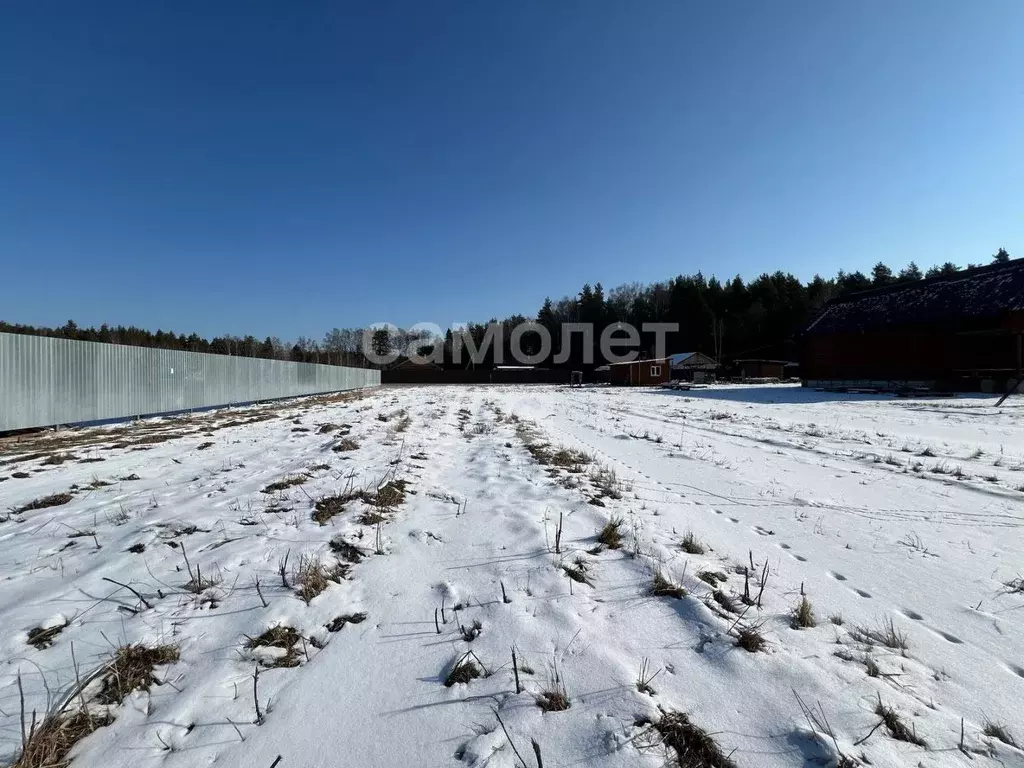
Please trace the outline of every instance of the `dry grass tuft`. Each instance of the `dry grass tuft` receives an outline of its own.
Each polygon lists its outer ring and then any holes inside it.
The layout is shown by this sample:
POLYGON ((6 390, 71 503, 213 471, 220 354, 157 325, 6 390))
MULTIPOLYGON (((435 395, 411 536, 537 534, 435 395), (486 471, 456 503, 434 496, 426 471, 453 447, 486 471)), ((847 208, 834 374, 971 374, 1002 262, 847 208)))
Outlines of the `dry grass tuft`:
POLYGON ((445 679, 444 684, 447 687, 451 687, 456 684, 467 684, 483 675, 483 671, 479 664, 476 662, 471 654, 464 654, 455 664, 449 672, 445 679))
POLYGON ((309 479, 307 475, 295 475, 289 476, 270 484, 263 488, 261 492, 265 494, 269 494, 285 490, 291 487, 303 484, 309 479))
POLYGON ((921 747, 927 747, 925 740, 917 735, 915 730, 907 727, 893 707, 885 706, 879 697, 875 712, 882 720, 893 739, 914 744, 921 747))
POLYGON ((1018 744, 1005 726, 988 720, 985 725, 983 731, 985 736, 998 740, 1009 746, 1019 748, 1018 744))
POLYGON ((346 562, 356 564, 362 561, 366 554, 360 549, 343 538, 339 536, 331 540, 329 544, 330 549, 346 562))
POLYGON ((753 625, 742 627, 738 630, 737 637, 737 646, 742 648, 748 652, 755 653, 763 650, 766 645, 766 641, 763 635, 760 631, 760 626, 753 625))
POLYGON ((365 511, 357 518, 357 522, 363 525, 374 526, 385 521, 387 518, 379 511, 375 509, 365 511))
POLYGON ((302 555, 296 565, 293 574, 293 582, 296 586, 296 593, 307 605, 317 596, 326 590, 333 583, 339 583, 347 573, 348 566, 339 562, 328 566, 316 555, 302 555))
POLYGON ((609 549, 619 549, 622 545, 622 535, 621 528, 623 524, 622 518, 614 517, 600 530, 596 540, 609 549))
POLYGON ((346 505, 354 500, 361 500, 368 504, 374 503, 375 496, 367 491, 346 489, 342 494, 328 497, 323 497, 316 502, 312 519, 321 525, 325 525, 334 517, 344 512, 346 505))
POLYGON ((866 672, 869 677, 880 677, 881 671, 876 661, 869 655, 865 655, 864 661, 866 672))
POLYGON ((794 629, 811 628, 815 627, 817 623, 813 610, 813 606, 805 595, 794 609, 792 615, 792 620, 791 624, 794 629))
POLYGON ((883 621, 879 629, 873 629, 861 626, 854 627, 850 631, 850 635, 855 640, 870 645, 882 645, 889 648, 903 651, 907 650, 909 646, 907 634, 895 627, 893 618, 889 618, 883 621))
POLYGON ((45 458, 48 454, 45 452, 37 452, 19 456, 11 459, 0 460, 0 466, 4 466, 33 461, 45 458))
POLYGON ((660 669, 651 673, 650 663, 648 658, 644 657, 641 661, 640 669, 635 684, 638 692, 648 694, 646 695, 655 696, 656 692, 650 684, 663 670, 660 669))
POLYGON ((373 501, 376 506, 383 509, 392 509, 404 503, 406 497, 407 481, 398 479, 390 481, 379 488, 373 501))
POLYGON ((722 573, 710 571, 699 571, 696 575, 698 579, 706 583, 714 589, 716 589, 720 583, 727 580, 727 575, 722 573))
POLYGON ((1018 577, 1009 581, 1004 584, 1006 594, 1020 594, 1024 593, 1024 577, 1018 577))
POLYGON ((78 712, 73 714, 59 714, 48 717, 27 739, 22 752, 11 768, 66 768, 71 762, 66 758, 77 743, 99 728, 109 725, 113 718, 107 714, 101 715, 78 712))
POLYGON ((601 496, 613 499, 621 499, 623 492, 626 488, 624 484, 619 480, 613 468, 602 466, 592 470, 589 476, 590 480, 599 491, 601 496))
POLYGON ((716 590, 712 595, 712 599, 722 608, 726 611, 733 613, 738 612, 735 603, 731 597, 722 590, 716 590))
POLYGON ((221 582, 222 578, 217 571, 211 576, 204 576, 198 565, 193 573, 190 568, 191 579, 182 587, 187 591, 196 595, 201 595, 208 590, 218 586, 221 582))
POLYGON ((692 531, 687 531, 680 545, 683 550, 689 554, 700 555, 705 554, 705 548, 701 542, 696 537, 692 531))
POLYGON ((56 453, 50 455, 41 462, 41 466, 59 466, 68 461, 74 461, 78 459, 78 457, 70 453, 56 453))
POLYGON ((185 436, 184 433, 167 433, 165 434, 159 434, 144 436, 135 440, 130 443, 131 446, 150 445, 158 444, 185 436))
POLYGON ((71 493, 63 492, 39 498, 23 506, 16 509, 15 512, 20 514, 25 512, 48 508, 63 505, 71 501, 73 497, 71 493))
POLYGON ((583 451, 571 449, 562 448, 549 454, 547 463, 556 466, 572 469, 579 469, 582 465, 591 463, 594 459, 583 451))
POLYGON ((735 768, 735 764, 725 755, 709 734, 691 722, 685 713, 675 712, 663 712, 661 720, 651 725, 661 734, 663 743, 672 748, 676 755, 677 764, 682 768, 735 768))
POLYGON ((280 625, 269 629, 256 638, 248 637, 245 644, 246 648, 250 650, 271 648, 283 650, 284 653, 268 660, 264 658, 261 663, 266 667, 277 668, 288 668, 298 666, 299 660, 296 646, 300 639, 300 635, 294 628, 280 625))
POLYGON ((464 641, 468 643, 474 641, 482 633, 482 623, 478 620, 475 619, 468 627, 460 624, 460 633, 464 641))
POLYGON ((40 650, 50 647, 62 631, 69 626, 70 622, 66 620, 62 623, 49 628, 37 627, 29 630, 27 643, 40 650))
POLYGON ((325 625, 328 631, 332 633, 338 632, 347 624, 358 624, 363 622, 367 617, 366 613, 360 612, 352 614, 342 615, 334 618, 329 623, 325 625))
POLYGON ((524 429, 519 429, 519 434, 524 443, 525 448, 538 463, 546 465, 550 463, 551 450, 548 444, 540 442, 535 442, 524 436, 524 429))
POLYGON ((678 599, 687 596, 687 590, 680 584, 675 583, 666 577, 660 566, 653 571, 652 582, 650 592, 653 596, 664 597, 672 597, 678 599))
POLYGON ((537 706, 545 712, 564 711, 570 708, 570 702, 564 687, 558 686, 554 689, 541 692, 536 698, 537 706))
POLYGON ((343 502, 358 498, 374 508, 365 511, 358 517, 358 522, 364 525, 376 525, 387 520, 386 514, 394 511, 396 507, 405 502, 408 482, 404 480, 391 480, 378 488, 375 493, 365 490, 346 494, 338 498, 343 502))
POLYGON ((320 525, 325 525, 335 516, 340 514, 344 511, 345 505, 352 499, 346 495, 341 496, 325 497, 320 499, 316 502, 314 511, 311 518, 320 525))
POLYGON ((562 565, 562 569, 570 579, 576 582, 585 584, 592 587, 594 586, 588 574, 589 566, 587 562, 581 557, 577 557, 571 565, 562 565))
POLYGON ((179 658, 179 651, 176 646, 166 645, 149 647, 141 644, 119 647, 103 675, 102 688, 97 697, 100 703, 110 705, 120 704, 128 695, 137 690, 148 690, 153 684, 160 684, 152 673, 156 666, 177 662, 179 658))
POLYGON ((353 438, 345 437, 340 440, 332 447, 332 451, 337 453, 353 451, 359 448, 359 445, 353 438))

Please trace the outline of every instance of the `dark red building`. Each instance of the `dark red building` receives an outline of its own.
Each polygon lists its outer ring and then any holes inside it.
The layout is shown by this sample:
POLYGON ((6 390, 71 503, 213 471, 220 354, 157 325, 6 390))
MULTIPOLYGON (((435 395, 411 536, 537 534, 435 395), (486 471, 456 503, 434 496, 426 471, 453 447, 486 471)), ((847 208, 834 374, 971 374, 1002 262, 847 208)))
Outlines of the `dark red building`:
POLYGON ((639 386, 656 386, 667 383, 671 377, 671 367, 670 360, 666 358, 656 359, 640 360, 629 362, 614 363, 609 365, 609 382, 614 385, 639 386))
POLYGON ((789 361, 769 359, 736 359, 734 364, 739 373, 741 379, 760 378, 770 378, 782 380, 788 377, 788 370, 795 370, 796 364, 789 361))
POLYGON ((1003 391, 1020 379, 1022 363, 1021 335, 1024 330, 1024 258, 941 276, 857 293, 828 303, 800 336, 802 378, 804 385, 822 388, 866 387, 892 390, 922 388, 955 391, 1003 391))

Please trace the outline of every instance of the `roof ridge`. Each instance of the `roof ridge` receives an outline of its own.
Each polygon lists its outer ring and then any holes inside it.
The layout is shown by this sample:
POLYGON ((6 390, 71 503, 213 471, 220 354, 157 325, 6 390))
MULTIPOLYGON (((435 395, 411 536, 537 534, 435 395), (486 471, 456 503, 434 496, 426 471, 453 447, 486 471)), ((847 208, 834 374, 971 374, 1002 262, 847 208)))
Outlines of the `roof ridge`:
POLYGON ((987 317, 997 317, 1008 311, 1024 311, 1024 258, 1009 262, 994 264, 923 280, 903 283, 848 295, 827 303, 816 316, 809 320, 801 335, 835 332, 863 331, 876 328, 921 324, 975 322, 987 317))
POLYGON ((980 275, 1002 271, 1014 271, 1024 268, 1024 258, 1020 258, 959 270, 954 273, 936 275, 910 281, 896 282, 883 286, 874 287, 837 297, 827 302, 823 308, 833 304, 839 304, 868 297, 933 285, 939 283, 971 279, 980 275))

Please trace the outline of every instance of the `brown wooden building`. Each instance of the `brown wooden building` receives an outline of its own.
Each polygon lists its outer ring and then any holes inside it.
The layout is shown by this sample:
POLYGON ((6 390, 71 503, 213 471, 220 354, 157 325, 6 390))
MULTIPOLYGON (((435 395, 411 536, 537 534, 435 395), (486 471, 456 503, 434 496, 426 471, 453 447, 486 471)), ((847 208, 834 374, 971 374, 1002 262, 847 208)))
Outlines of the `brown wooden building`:
POLYGON ((882 389, 924 388, 954 391, 1003 391, 1020 379, 1022 362, 1021 335, 1024 331, 1024 258, 855 294, 828 303, 801 335, 801 375, 804 385, 822 388, 868 387, 882 389))
POLYGON ((713 379, 714 375, 719 367, 718 363, 712 358, 699 352, 686 352, 669 355, 668 359, 671 369, 671 376, 673 380, 702 382, 713 379))
POLYGON ((796 364, 791 361, 767 359, 736 359, 734 363, 741 379, 758 378, 784 379, 789 377, 788 371, 796 369, 796 364))
POLYGON ((534 383, 555 384, 569 383, 570 372, 566 369, 553 369, 524 366, 469 367, 445 368, 433 363, 418 363, 406 358, 401 358, 380 372, 382 384, 530 384, 534 383))
POLYGON ((641 386, 656 386, 669 382, 671 375, 671 368, 669 358, 639 360, 630 362, 614 363, 608 366, 609 382, 614 385, 641 386))

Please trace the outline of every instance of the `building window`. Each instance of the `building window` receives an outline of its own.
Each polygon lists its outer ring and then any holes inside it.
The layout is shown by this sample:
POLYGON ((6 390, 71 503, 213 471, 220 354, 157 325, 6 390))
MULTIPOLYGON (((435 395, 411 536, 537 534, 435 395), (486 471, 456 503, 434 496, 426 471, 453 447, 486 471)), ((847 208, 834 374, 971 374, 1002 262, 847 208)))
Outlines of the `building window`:
POLYGON ((657 377, 661 375, 661 365, 652 365, 650 368, 650 373, 651 377, 657 377))

